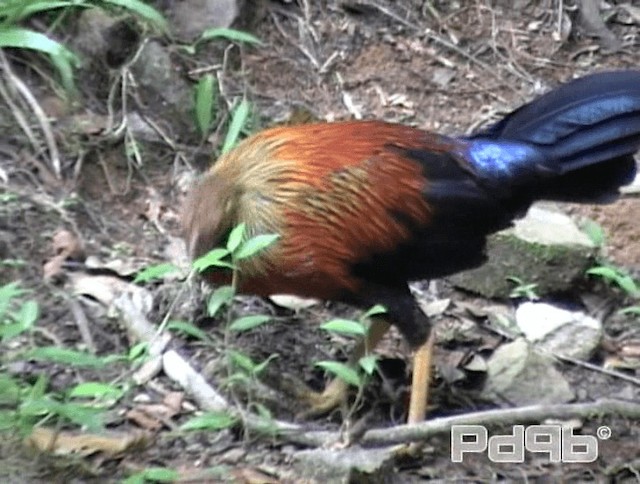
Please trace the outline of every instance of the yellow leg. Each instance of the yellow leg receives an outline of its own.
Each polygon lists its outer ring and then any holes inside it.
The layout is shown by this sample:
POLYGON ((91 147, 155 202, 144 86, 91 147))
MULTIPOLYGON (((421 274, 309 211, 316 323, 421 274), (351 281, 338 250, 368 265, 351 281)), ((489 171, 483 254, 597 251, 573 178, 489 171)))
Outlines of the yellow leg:
POLYGON ((425 343, 416 350, 413 362, 412 382, 408 420, 409 424, 420 422, 424 420, 426 413, 428 398, 429 385, 431 380, 431 371, 432 355, 435 338, 433 328, 429 337, 425 343))
MULTIPOLYGON (((334 378, 325 388, 322 393, 313 392, 307 389, 304 389, 302 397, 310 407, 299 416, 302 418, 306 418, 327 413, 345 402, 348 394, 348 384, 339 378, 334 378)), ((361 340, 350 355, 349 362, 350 365, 356 365, 360 358, 368 352, 373 351, 379 342, 390 328, 389 323, 382 319, 378 318, 374 318, 367 334, 366 339, 361 340)))
MULTIPOLYGON (((424 420, 428 401, 429 386, 431 379, 431 370, 432 356, 435 339, 435 332, 432 327, 429 337, 425 343, 416 350, 413 361, 412 383, 408 416, 407 423, 412 424, 418 423, 424 420)), ((413 459, 420 455, 424 443, 420 442, 411 442, 413 443, 399 444, 393 448, 393 452, 396 458, 401 459, 413 459)))

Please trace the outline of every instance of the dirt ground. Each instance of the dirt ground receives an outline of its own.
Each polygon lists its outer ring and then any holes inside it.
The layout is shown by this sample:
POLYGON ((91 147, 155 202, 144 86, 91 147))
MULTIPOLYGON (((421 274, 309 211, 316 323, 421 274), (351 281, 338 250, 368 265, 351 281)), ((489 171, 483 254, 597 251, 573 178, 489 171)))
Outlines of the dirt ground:
MULTIPOLYGON (((427 2, 406 0, 386 3, 329 1, 310 4, 291 2, 262 3, 244 22, 264 45, 231 47, 222 61, 220 46, 199 50, 191 57, 164 39, 173 68, 180 78, 194 80, 204 71, 215 72, 221 89, 219 125, 223 126, 230 102, 244 93, 256 106, 251 128, 308 120, 381 119, 448 134, 467 133, 561 82, 602 69, 637 68, 640 64, 639 2, 609 2, 607 27, 620 43, 614 52, 580 25, 578 7, 571 2, 519 1, 517 9, 503 1, 427 2)), ((129 124, 123 135, 109 136, 110 86, 122 81, 113 67, 80 71, 80 105, 64 106, 34 66, 39 61, 10 52, 9 60, 45 109, 60 148, 61 178, 55 176, 50 157, 34 151, 7 108, 0 109, 3 138, 0 142, 0 259, 24 262, 1 266, 0 284, 19 279, 40 305, 41 316, 33 343, 93 351, 97 354, 126 354, 135 341, 99 297, 78 289, 79 275, 103 276, 129 283, 141 267, 184 257, 178 242, 179 205, 195 174, 205 168, 223 135, 219 129, 202 144, 188 129, 179 131, 162 103, 154 102, 132 68, 128 96, 160 128, 160 140, 147 141, 129 124), (78 265, 55 266, 56 257, 67 250, 78 265)), ((142 429, 152 436, 140 450, 110 457, 74 455, 52 458, 21 447, 17 438, 0 442, 0 482, 114 482, 137 470, 160 466, 180 470, 184 476, 197 469, 217 467, 216 478, 194 478, 190 482, 316 482, 295 466, 293 455, 302 448, 284 438, 262 437, 237 430, 179 433, 178 428, 195 410, 187 394, 176 412, 147 427, 129 413, 144 404, 166 405, 166 396, 182 390, 161 373, 130 391, 108 410, 108 429, 128 433, 142 429)), ((220 363, 229 347, 241 349, 256 362, 277 354, 258 384, 235 396, 240 406, 262 404, 280 421, 293 421, 300 407, 288 390, 297 379, 321 389, 325 376, 312 362, 324 359, 345 359, 353 341, 330 336, 317 325, 335 316, 354 316, 353 309, 328 302, 298 311, 243 297, 234 307, 234 314, 269 313, 276 322, 228 341, 221 322, 204 316, 205 287, 168 278, 146 285, 152 297, 151 321, 158 324, 171 309, 171 318, 195 323, 212 337, 207 343, 176 335, 169 344, 213 383, 223 374, 220 363)), ((631 418, 594 415, 582 422, 582 433, 593 435, 601 424, 610 427, 613 437, 600 443, 600 457, 591 464, 553 464, 529 454, 524 464, 495 464, 482 455, 452 464, 448 433, 431 438, 419 458, 400 463, 385 478, 387 482, 419 482, 431 480, 557 482, 640 482, 640 425, 631 418)), ((430 417, 460 414, 496 406, 479 398, 482 378, 474 371, 450 381, 445 370, 474 354, 488 354, 507 340, 487 329, 483 318, 470 318, 458 302, 484 306, 490 302, 454 290, 445 281, 437 281, 438 292, 456 303, 435 320, 438 329, 462 319, 473 321, 473 336, 438 342, 430 417)), ((617 369, 636 383, 593 370, 623 358, 621 348, 638 348, 640 328, 636 317, 616 315, 616 310, 630 304, 618 290, 588 280, 567 299, 597 299, 609 305, 602 344, 588 367, 558 362, 558 368, 572 385, 579 403, 606 397, 639 400, 639 364, 617 369)), ((382 427, 403 423, 408 383, 406 351, 397 334, 390 335, 380 350, 384 379, 377 378, 367 389, 355 420, 366 415, 369 427, 382 427)), ((569 213, 601 223, 607 236, 602 256, 633 273, 640 271, 640 199, 630 195, 610 206, 566 206, 569 213)), ((131 378, 129 366, 120 363, 96 370, 80 370, 60 364, 22 361, 11 370, 29 380, 46 373, 53 391, 83 381, 119 382, 131 378)), ((343 416, 337 411, 328 417, 300 422, 312 428, 339 431, 343 416)))

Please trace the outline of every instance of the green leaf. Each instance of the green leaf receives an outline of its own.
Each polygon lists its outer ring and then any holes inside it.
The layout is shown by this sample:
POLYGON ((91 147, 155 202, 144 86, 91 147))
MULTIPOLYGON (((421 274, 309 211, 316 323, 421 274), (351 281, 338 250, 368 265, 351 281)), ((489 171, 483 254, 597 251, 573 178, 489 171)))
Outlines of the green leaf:
POLYGON ((87 382, 76 385, 68 393, 68 398, 84 398, 107 399, 112 399, 116 400, 121 398, 125 393, 121 388, 100 382, 87 382))
POLYGON ((25 292, 20 286, 18 282, 14 282, 1 286, 0 287, 0 322, 1 322, 10 305, 12 300, 24 294, 25 292))
POLYGON ((204 138, 209 133, 213 118, 213 109, 215 102, 215 92, 216 81, 212 74, 205 74, 199 81, 196 87, 196 96, 195 103, 197 124, 201 134, 204 138))
POLYGON ((321 325, 321 328, 330 331, 339 333, 361 335, 363 336, 366 335, 367 330, 361 322, 345 319, 336 318, 325 323, 321 325))
POLYGON ((21 389, 19 381, 3 373, 0 373, 0 407, 5 406, 12 406, 16 404, 19 400, 21 393, 21 389))
POLYGON ((228 152, 237 142, 242 130, 246 124, 250 110, 250 103, 245 99, 243 99, 238 106, 234 109, 230 125, 227 132, 222 149, 222 153, 228 152))
POLYGON ((103 357, 99 357, 88 353, 52 346, 46 347, 36 348, 25 353, 24 357, 31 359, 42 361, 48 361, 78 367, 85 367, 102 368, 115 361, 121 359, 121 357, 114 355, 103 357))
POLYGON ((251 315, 239 318, 233 321, 229 326, 229 330, 241 332, 253 329, 270 321, 272 317, 265 315, 251 315))
POLYGON ((255 375, 259 375, 262 371, 264 371, 270 362, 275 359, 278 358, 278 354, 271 354, 268 358, 262 361, 261 363, 257 364, 253 370, 253 374, 255 375))
POLYGON ((246 223, 241 223, 235 227, 230 233, 227 242, 226 249, 231 253, 233 253, 241 243, 246 229, 246 223))
POLYGON ((368 354, 370 355, 363 356, 358 362, 359 365, 364 371, 367 375, 372 375, 375 371, 377 367, 378 356, 373 354, 368 354))
POLYGON ((60 416, 78 425, 87 427, 92 430, 100 430, 103 426, 103 411, 98 408, 66 402, 58 402, 47 396, 37 399, 25 401, 20 407, 21 414, 28 416, 42 416, 48 414, 52 414, 60 416))
POLYGON ((602 226, 596 222, 590 219, 586 219, 583 223, 581 228, 589 238, 593 242, 596 247, 601 247, 605 244, 606 238, 605 232, 602 226))
POLYGON ((231 41, 255 44, 262 44, 260 39, 248 33, 234 29, 224 28, 212 28, 204 31, 203 32, 198 40, 200 42, 218 38, 223 38, 231 41))
POLYGON ((161 13, 146 2, 139 0, 103 0, 107 2, 127 9, 133 13, 149 22, 156 28, 164 32, 169 31, 168 23, 161 13))
POLYGON ((149 348, 149 342, 140 342, 131 347, 128 352, 127 357, 128 361, 134 361, 147 356, 149 348))
POLYGON ((237 423, 238 419, 227 412, 208 412, 195 417, 186 422, 181 427, 182 430, 220 430, 232 427, 237 423))
POLYGON ((349 384, 358 387, 362 386, 362 380, 358 372, 350 366, 346 364, 334 361, 323 361, 316 363, 316 365, 335 375, 349 384))
POLYGON ((0 17, 3 18, 5 25, 14 24, 35 14, 61 8, 72 6, 85 6, 83 2, 78 2, 78 0, 62 0, 30 1, 5 1, 0 3, 0 17))
POLYGON ((171 321, 167 323, 167 330, 178 332, 189 336, 197 340, 206 341, 210 339, 207 333, 194 325, 183 321, 175 321, 171 321))
POLYGON ((225 285, 218 288, 213 292, 208 301, 207 308, 207 313, 210 317, 214 317, 218 312, 220 308, 231 303, 235 294, 233 286, 229 285, 225 285))
POLYGON ((269 437, 274 438, 279 434, 279 429, 275 423, 272 415, 268 408, 258 402, 252 402, 251 406, 255 408, 258 418, 255 423, 256 424, 254 430, 264 435, 271 436, 269 437))
POLYGON ((629 306, 618 311, 618 314, 624 314, 622 315, 629 314, 636 315, 640 315, 640 306, 629 306))
POLYGON ((376 304, 364 313, 360 319, 363 320, 371 318, 371 317, 386 313, 387 309, 382 305, 378 304, 376 304))
POLYGON ((133 282, 136 283, 145 283, 155 279, 160 279, 166 275, 175 272, 179 270, 178 267, 173 264, 169 263, 162 263, 156 265, 150 266, 139 272, 136 276, 133 282))
POLYGON ((157 482, 174 482, 179 480, 180 476, 179 472, 175 470, 167 468, 162 468, 158 467, 156 468, 151 468, 145 469, 142 473, 145 480, 157 482))
POLYGON ((250 373, 253 373, 256 367, 256 365, 250 357, 240 352, 236 351, 230 351, 229 355, 234 365, 250 373))
POLYGON ((49 55, 52 62, 58 70, 63 85, 67 91, 72 92, 75 90, 73 79, 73 66, 81 64, 79 58, 63 45, 41 33, 18 27, 6 26, 0 28, 0 48, 8 47, 28 49, 38 51, 49 55))
POLYGON ((39 375, 35 383, 31 388, 28 395, 28 399, 36 399, 43 398, 45 394, 47 387, 48 383, 48 379, 46 375, 39 375))
POLYGON ((607 266, 597 266, 599 267, 594 267, 587 270, 587 274, 600 276, 606 279, 613 281, 617 278, 618 274, 617 270, 611 267, 607 266))
POLYGON ((616 282, 620 287, 622 289, 629 295, 634 297, 640 295, 640 290, 632 277, 628 275, 620 275, 616 282))
POLYGON ((27 328, 32 327, 37 320, 39 316, 39 311, 38 304, 34 301, 30 300, 25 302, 21 307, 18 313, 16 314, 15 319, 23 324, 27 328))
POLYGON ((268 365, 272 360, 278 357, 278 355, 273 354, 263 361, 261 363, 257 364, 248 356, 240 352, 235 351, 231 351, 230 356, 233 363, 238 367, 253 375, 259 375, 268 365))
POLYGON ((609 266, 598 266, 587 270, 587 274, 599 276, 617 285, 629 295, 635 297, 640 296, 640 289, 632 277, 617 268, 609 266))
POLYGON ((244 242, 235 252, 232 257, 236 260, 240 260, 254 255, 272 245, 280 236, 277 234, 264 234, 262 235, 258 235, 244 242))
POLYGON ((12 289, 9 285, 2 288, 5 294, 0 294, 0 341, 6 341, 11 340, 34 326, 39 316, 39 309, 38 305, 35 301, 31 300, 24 302, 16 313, 12 314, 9 310, 11 299, 17 296, 20 292, 15 285, 12 289), (3 325, 3 319, 6 320, 3 325), (10 314, 3 314, 8 312, 10 314), (14 321, 13 323, 8 321, 14 321))
POLYGON ((230 255, 229 250, 222 248, 216 248, 193 261, 192 266, 196 271, 202 272, 210 267, 223 267, 233 269, 233 265, 222 260, 230 255))

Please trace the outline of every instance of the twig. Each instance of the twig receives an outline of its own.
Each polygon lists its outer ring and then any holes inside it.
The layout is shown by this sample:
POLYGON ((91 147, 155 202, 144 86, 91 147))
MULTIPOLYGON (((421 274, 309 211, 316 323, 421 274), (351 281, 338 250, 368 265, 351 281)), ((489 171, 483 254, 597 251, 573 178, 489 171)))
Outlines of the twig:
MULTIPOLYGON (((274 24, 283 37, 288 41, 302 53, 313 65, 318 71, 322 68, 322 64, 316 58, 302 42, 297 42, 286 32, 282 26, 274 13, 271 14, 274 24)), ((297 20, 301 23, 301 18, 297 20)))
POLYGON ((24 113, 22 111, 15 103, 6 87, 5 83, 0 78, 0 94, 9 107, 15 120, 29 140, 32 145, 33 149, 37 152, 41 150, 40 144, 29 124, 24 113))
POLYGON ((72 296, 65 296, 69 305, 82 340, 90 353, 96 354, 97 349, 91 333, 86 315, 78 301, 72 296))
POLYGON ((46 142, 51 162, 55 174, 58 179, 62 178, 60 156, 51 125, 46 114, 31 91, 27 86, 19 77, 14 74, 6 57, 0 48, 0 58, 2 62, 2 66, 7 78, 14 86, 23 97, 31 109, 38 121, 46 142))
MULTIPOLYGON (((446 40, 439 36, 429 28, 422 28, 407 21, 386 7, 372 2, 371 6, 376 8, 380 12, 407 27, 424 35, 431 40, 444 47, 455 52, 480 67, 497 80, 504 84, 504 80, 495 72, 495 68, 488 65, 474 56, 465 51, 454 44, 446 40)), ((516 88, 507 83, 506 86, 513 91, 517 92, 516 88)))
POLYGON ((640 386, 640 379, 634 377, 630 375, 624 373, 609 369, 584 361, 570 357, 551 353, 554 357, 562 361, 568 362, 578 366, 582 367, 610 376, 630 382, 636 385, 640 386))
POLYGON ((504 425, 538 421, 543 421, 550 418, 562 419, 581 418, 609 415, 619 415, 634 419, 640 419, 640 403, 610 399, 602 399, 594 402, 571 404, 543 405, 534 405, 516 408, 491 410, 429 420, 416 424, 396 426, 392 428, 376 429, 366 432, 360 443, 364 445, 386 445, 425 440, 437 434, 448 433, 453 425, 504 425))

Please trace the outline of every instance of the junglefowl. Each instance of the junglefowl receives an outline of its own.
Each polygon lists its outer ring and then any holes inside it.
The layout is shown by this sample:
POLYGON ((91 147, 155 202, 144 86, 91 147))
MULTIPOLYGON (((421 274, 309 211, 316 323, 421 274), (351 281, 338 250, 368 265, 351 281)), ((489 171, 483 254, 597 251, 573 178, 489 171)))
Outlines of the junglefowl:
MULTIPOLYGON (((278 127, 255 134, 221 156, 188 196, 183 215, 186 242, 192 258, 201 256, 223 241, 233 227, 244 221, 248 235, 279 234, 277 243, 255 257, 240 261, 238 285, 241 292, 259 295, 285 294, 339 301, 365 308, 378 303, 387 308, 384 318, 375 318, 366 343, 361 343, 350 361, 356 362, 365 347, 372 349, 392 323, 416 351, 409 414, 410 423, 424 419, 432 343, 430 324, 413 299, 407 282, 442 277, 483 264, 487 235, 507 227, 537 199, 604 204, 615 199, 619 188, 633 180, 637 169, 634 154, 640 147, 640 70, 596 73, 567 83, 508 114, 497 123, 470 136, 452 137, 379 121, 354 121, 278 127)), ((335 379, 315 401, 315 410, 329 410, 345 397, 346 386, 335 379)), ((228 280, 230 274, 210 272, 204 276, 214 284, 228 280)))

